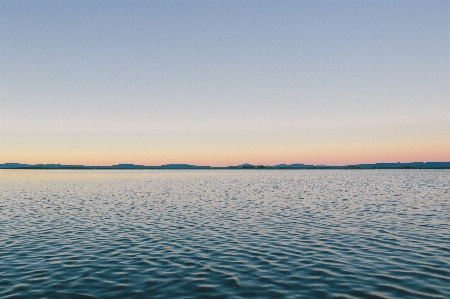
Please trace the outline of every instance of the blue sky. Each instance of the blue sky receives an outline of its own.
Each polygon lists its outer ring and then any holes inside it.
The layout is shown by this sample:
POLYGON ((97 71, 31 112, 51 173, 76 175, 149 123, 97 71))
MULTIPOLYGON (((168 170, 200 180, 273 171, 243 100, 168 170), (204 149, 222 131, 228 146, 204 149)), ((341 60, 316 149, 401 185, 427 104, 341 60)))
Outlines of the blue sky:
POLYGON ((418 160, 450 160, 450 1, 1 1, 1 43, 0 162, 109 164, 130 162, 143 164, 186 163, 224 165, 248 162, 257 164, 292 163, 335 164, 418 160))

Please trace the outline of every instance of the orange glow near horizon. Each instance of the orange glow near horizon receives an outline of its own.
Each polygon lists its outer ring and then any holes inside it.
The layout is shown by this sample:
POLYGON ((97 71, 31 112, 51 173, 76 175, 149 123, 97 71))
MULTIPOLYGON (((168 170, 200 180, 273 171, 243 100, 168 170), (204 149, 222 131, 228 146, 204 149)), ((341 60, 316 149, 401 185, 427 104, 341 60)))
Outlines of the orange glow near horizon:
POLYGON ((257 165, 268 165, 301 163, 315 165, 341 165, 386 162, 450 162, 450 141, 448 129, 440 125, 417 129, 409 127, 337 128, 317 129, 292 131, 212 132, 177 132, 149 134, 145 133, 88 133, 80 134, 44 133, 40 134, 9 132, 2 133, 2 141, 0 149, 0 163, 14 162, 32 164, 109 165, 127 163, 143 165, 186 164, 217 166, 239 165, 245 163, 257 165))
POLYGON ((192 149, 185 151, 175 149, 171 151, 162 149, 145 151, 139 150, 117 151, 100 149, 89 151, 38 151, 30 152, 24 151, 18 152, 2 153, 0 163, 6 163, 13 162, 29 164, 61 164, 84 165, 109 165, 127 163, 142 165, 148 165, 179 164, 183 163, 199 165, 220 166, 239 165, 245 163, 257 165, 268 165, 301 163, 315 165, 331 165, 366 164, 381 162, 412 162, 437 161, 446 162, 450 161, 450 153, 448 144, 443 143, 435 144, 422 145, 409 144, 391 145, 379 144, 337 145, 319 146, 285 147, 263 149, 259 148, 244 148, 240 150, 226 149, 192 149))

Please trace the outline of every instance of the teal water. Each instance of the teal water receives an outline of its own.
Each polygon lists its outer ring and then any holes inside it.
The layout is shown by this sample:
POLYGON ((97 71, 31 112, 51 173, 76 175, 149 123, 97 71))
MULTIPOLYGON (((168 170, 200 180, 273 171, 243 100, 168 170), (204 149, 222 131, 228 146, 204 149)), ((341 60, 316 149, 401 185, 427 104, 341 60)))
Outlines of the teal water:
POLYGON ((0 170, 0 298, 450 298, 450 170, 157 170, 153 171, 41 170, 0 170))

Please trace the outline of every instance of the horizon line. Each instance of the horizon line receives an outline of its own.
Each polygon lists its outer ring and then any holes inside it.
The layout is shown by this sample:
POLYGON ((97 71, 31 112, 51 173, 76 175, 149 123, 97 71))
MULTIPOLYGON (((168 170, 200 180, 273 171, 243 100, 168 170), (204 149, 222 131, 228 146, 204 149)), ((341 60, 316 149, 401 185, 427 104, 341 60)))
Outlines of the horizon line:
MULTIPOLYGON (((157 165, 149 165, 129 163, 122 163, 107 165, 96 165, 74 164, 46 163, 38 163, 34 164, 13 162, 0 163, 0 166, 21 167, 83 167, 118 168, 127 168, 125 167, 134 168, 142 167, 169 168, 188 168, 192 167, 215 168, 226 168, 235 167, 248 168, 257 167, 261 168, 272 167, 286 167, 290 168, 315 167, 345 167, 371 165, 369 166, 378 165, 391 165, 396 164, 401 165, 416 164, 450 164, 450 162, 450 161, 424 161, 404 162, 397 161, 393 162, 386 162, 364 163, 337 165, 315 164, 294 163, 290 164, 281 163, 273 165, 263 164, 252 164, 246 163, 235 165, 218 166, 208 165, 199 165, 184 163, 172 163, 157 165)), ((450 167, 450 165, 445 166, 450 167)))

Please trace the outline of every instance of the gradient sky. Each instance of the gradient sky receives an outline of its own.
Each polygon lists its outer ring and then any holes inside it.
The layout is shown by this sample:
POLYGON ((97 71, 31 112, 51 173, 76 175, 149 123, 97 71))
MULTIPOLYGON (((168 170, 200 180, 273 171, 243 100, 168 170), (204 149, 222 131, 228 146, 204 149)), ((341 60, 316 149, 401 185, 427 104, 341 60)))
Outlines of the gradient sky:
POLYGON ((85 164, 102 165, 129 163, 152 165, 179 163, 220 166, 246 163, 271 165, 281 163, 298 163, 335 165, 398 161, 450 161, 450 1, 4 1, 0 2, 1 42, 0 162, 85 164))

